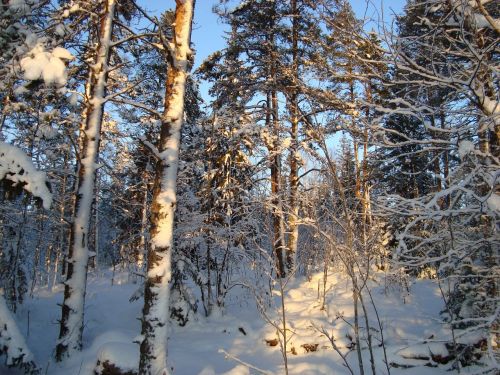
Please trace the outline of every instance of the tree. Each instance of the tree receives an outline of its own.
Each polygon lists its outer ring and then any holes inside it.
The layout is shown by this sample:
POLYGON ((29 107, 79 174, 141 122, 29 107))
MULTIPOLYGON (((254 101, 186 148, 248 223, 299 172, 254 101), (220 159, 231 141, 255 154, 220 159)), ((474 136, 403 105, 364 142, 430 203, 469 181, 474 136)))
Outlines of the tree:
MULTIPOLYGON (((56 10, 51 14, 47 3, 38 1, 26 2, 5 1, 2 5, 2 11, 0 41, 2 52, 0 59, 0 75, 2 76, 0 100, 0 138, 24 150, 40 170, 49 169, 59 136, 59 122, 66 112, 68 105, 66 90, 68 65, 74 58, 68 50, 61 47, 64 38, 55 32, 56 21, 48 14, 57 15, 56 10)), ((34 287, 36 282, 42 275, 38 268, 43 261, 44 255, 50 253, 48 242, 35 231, 46 228, 47 223, 53 223, 54 216, 51 211, 38 210, 31 197, 25 194, 19 185, 13 189, 3 182, 1 190, 2 197, 16 197, 16 201, 10 200, 4 201, 1 214, 1 234, 2 248, 6 250, 0 254, 0 262, 4 265, 8 265, 8 272, 2 272, 0 283, 5 289, 5 296, 9 307, 15 311, 18 302, 22 302, 25 293, 34 287), (32 244, 33 251, 27 246, 31 236, 37 238, 32 244)), ((55 172, 48 175, 50 183, 55 183, 55 172)), ((55 206, 58 199, 54 196, 55 206)))
MULTIPOLYGON (((133 1, 102 0, 98 2, 80 2, 74 5, 77 20, 82 16, 89 28, 83 34, 88 40, 82 47, 83 53, 93 64, 87 64, 84 70, 87 79, 83 85, 83 104, 80 115, 80 127, 77 142, 78 153, 77 174, 72 224, 70 236, 64 297, 61 316, 59 337, 56 348, 56 357, 59 361, 81 349, 84 320, 84 308, 87 272, 89 259, 96 254, 90 250, 89 244, 92 238, 91 224, 93 219, 92 205, 95 197, 95 188, 104 115, 104 107, 106 103, 119 99, 124 95, 134 89, 136 83, 130 83, 121 75, 120 68, 126 67, 126 59, 118 53, 124 44, 143 36, 135 33, 126 26, 137 7, 133 1)), ((94 238, 99 238, 94 230, 94 238)))
MULTIPOLYGON (((42 201, 44 209, 49 209, 52 203, 52 195, 47 186, 45 173, 36 170, 31 159, 23 151, 18 148, 0 141, 0 181, 9 183, 14 186, 17 185, 42 201)), ((39 371, 33 357, 10 312, 7 307, 2 290, 0 294, 0 355, 6 355, 6 364, 10 367, 19 367, 24 369, 26 373, 36 373, 39 371)))
POLYGON ((175 26, 173 30, 172 44, 163 45, 167 49, 169 66, 167 76, 165 99, 165 110, 161 120, 161 124, 159 148, 159 159, 156 168, 151 215, 151 245, 149 250, 142 322, 142 330, 143 340, 141 344, 140 373, 145 374, 165 374, 169 372, 167 365, 166 348, 169 311, 169 299, 171 272, 171 258, 172 254, 174 214, 176 203, 176 184, 181 130, 184 117, 184 101, 187 77, 191 55, 190 45, 191 27, 195 4, 194 0, 177 0, 175 14, 175 26))
POLYGON ((81 349, 82 343, 84 304, 88 262, 91 255, 88 249, 90 217, 95 185, 96 171, 96 164, 99 151, 100 137, 104 106, 106 99, 106 89, 113 32, 113 24, 116 13, 117 0, 105 0, 101 14, 102 20, 98 35, 98 46, 95 52, 94 66, 90 70, 87 86, 84 121, 82 125, 80 137, 80 163, 78 171, 78 181, 73 222, 70 237, 67 277, 65 283, 64 300, 62 306, 62 313, 59 337, 56 349, 56 357, 59 361, 77 351, 81 349))
POLYGON ((385 108, 383 117, 404 118, 412 127, 411 131, 398 131, 393 127, 385 130, 385 142, 404 153, 417 152, 431 167, 430 180, 425 191, 414 192, 411 197, 389 196, 385 203, 385 209, 403 216, 404 228, 398 236, 399 242, 397 253, 398 265, 414 271, 426 267, 433 269, 442 291, 446 307, 445 315, 453 334, 452 348, 457 368, 475 361, 473 352, 490 370, 498 366, 491 347, 492 337, 497 336, 498 310, 497 276, 500 271, 498 254, 495 250, 498 246, 497 210, 498 192, 496 177, 499 167, 497 148, 499 93, 494 83, 498 60, 497 52, 498 32, 485 16, 498 17, 497 10, 480 2, 452 1, 438 1, 410 1, 405 9, 408 21, 402 23, 401 33, 391 52, 393 66, 396 72, 393 84, 402 88, 391 109, 385 108), (473 334, 478 338, 473 343, 461 344, 461 338, 473 334), (397 139, 397 143, 391 145, 390 138, 397 139))

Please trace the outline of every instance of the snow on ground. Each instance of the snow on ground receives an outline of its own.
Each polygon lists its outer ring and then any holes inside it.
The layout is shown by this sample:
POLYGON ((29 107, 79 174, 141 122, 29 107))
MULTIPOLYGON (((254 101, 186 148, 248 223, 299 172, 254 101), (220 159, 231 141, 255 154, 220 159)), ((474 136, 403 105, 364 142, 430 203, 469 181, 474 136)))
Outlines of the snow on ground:
MULTIPOLYGON (((140 331, 141 300, 130 303, 129 298, 139 286, 128 281, 126 274, 121 274, 112 286, 108 277, 90 275, 85 313, 84 351, 59 365, 53 359, 55 343, 57 337, 62 289, 52 291, 38 290, 35 297, 27 301, 18 311, 17 322, 44 374, 65 375, 70 374, 91 375, 98 359, 116 361, 126 369, 133 368, 138 359, 138 345, 134 343, 140 331)), ((259 373, 232 359, 226 359, 222 350, 241 361, 270 374, 283 374, 283 361, 279 346, 269 347, 265 341, 277 338, 275 329, 265 323, 257 309, 250 293, 241 289, 229 297, 225 314, 206 318, 200 316, 185 327, 174 326, 170 329, 169 348, 169 361, 174 375, 247 375, 259 373)), ((350 344, 353 333, 347 322, 352 323, 353 311, 350 285, 344 277, 334 274, 330 276, 325 310, 321 310, 321 301, 318 297, 318 287, 322 282, 322 274, 317 274, 309 281, 303 278, 294 279, 287 288, 285 300, 290 337, 288 358, 290 375, 322 375, 349 374, 340 357, 332 348, 327 338, 317 330, 322 327, 337 338, 336 342, 345 354, 349 351, 344 347, 350 344), (317 345, 317 351, 307 352, 306 347, 317 345)), ((411 286, 411 292, 409 296, 395 288, 372 285, 372 292, 384 330, 389 361, 404 365, 417 365, 412 368, 391 368, 391 374, 421 375, 432 374, 445 374, 449 365, 437 367, 425 367, 432 363, 431 354, 444 356, 447 352, 442 340, 448 340, 450 333, 439 321, 439 311, 443 308, 439 290, 431 281, 421 280, 411 286)), ((378 374, 386 374, 382 350, 377 341, 380 334, 373 310, 370 306, 369 313, 375 345, 374 350, 378 374)), ((356 352, 351 350, 346 356, 355 373, 359 373, 356 352)), ((363 358, 366 374, 371 373, 368 350, 363 350, 363 358)), ((278 309, 270 308, 266 312, 270 319, 277 319, 278 309)), ((18 372, 0 367, 0 374, 18 374, 18 372)), ((366 340, 362 339, 362 347, 366 349, 366 340)), ((365 294, 365 300, 369 305, 369 298, 365 294)))

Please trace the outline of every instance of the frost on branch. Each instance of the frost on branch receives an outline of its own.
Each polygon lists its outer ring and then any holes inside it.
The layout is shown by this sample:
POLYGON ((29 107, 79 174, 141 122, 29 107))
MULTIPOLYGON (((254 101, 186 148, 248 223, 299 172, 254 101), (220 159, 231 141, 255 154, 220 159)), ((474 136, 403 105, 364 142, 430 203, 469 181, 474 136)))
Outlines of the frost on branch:
POLYGON ((41 199, 45 209, 49 209, 52 202, 52 196, 47 184, 46 174, 36 169, 31 160, 22 150, 16 147, 0 141, 0 180, 8 180, 15 186, 19 185, 25 190, 29 192, 34 196, 41 199))

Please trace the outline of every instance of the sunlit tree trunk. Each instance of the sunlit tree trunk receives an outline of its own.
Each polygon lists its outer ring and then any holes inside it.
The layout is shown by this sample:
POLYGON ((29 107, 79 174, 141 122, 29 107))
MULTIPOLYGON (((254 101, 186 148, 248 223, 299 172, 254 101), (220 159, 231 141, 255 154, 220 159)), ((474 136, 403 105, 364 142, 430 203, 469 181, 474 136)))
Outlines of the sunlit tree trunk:
POLYGON ((284 223, 282 201, 282 185, 280 145, 280 127, 277 88, 277 55, 275 49, 275 38, 272 34, 269 39, 269 43, 273 48, 270 52, 269 80, 274 84, 267 94, 267 107, 266 126, 270 127, 272 134, 272 142, 268 145, 268 149, 271 161, 270 171, 271 173, 271 183, 273 235, 273 249, 276 259, 276 272, 278 277, 285 277, 286 273, 285 245, 284 230, 284 223))
POLYGON ((270 125, 273 132, 273 142, 269 149, 271 157, 271 183, 272 205, 273 237, 273 247, 276 259, 277 277, 283 277, 286 275, 285 260, 284 226, 282 214, 283 214, 281 199, 281 163, 279 151, 279 134, 278 103, 276 91, 272 91, 268 96, 268 102, 272 120, 270 125))
POLYGON ((195 4, 195 0, 176 0, 175 21, 173 28, 173 41, 170 45, 173 50, 169 56, 169 65, 167 76, 165 99, 165 109, 162 120, 159 146, 160 158, 157 163, 153 194, 153 200, 151 212, 151 241, 148 253, 142 325, 143 340, 140 347, 140 363, 139 374, 150 375, 168 374, 167 359, 167 328, 169 316, 169 293, 171 274, 171 260, 173 241, 173 234, 174 214, 176 206, 176 184, 181 131, 184 114, 184 100, 189 61, 191 53, 190 46, 191 27, 195 4))

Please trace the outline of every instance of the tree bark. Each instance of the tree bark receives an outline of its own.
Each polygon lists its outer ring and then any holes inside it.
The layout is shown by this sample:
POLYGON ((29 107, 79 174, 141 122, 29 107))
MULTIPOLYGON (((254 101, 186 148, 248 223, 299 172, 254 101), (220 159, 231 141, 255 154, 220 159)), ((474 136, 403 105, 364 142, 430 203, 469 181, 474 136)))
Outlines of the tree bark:
POLYGON ((278 149, 279 135, 278 104, 277 95, 275 91, 273 91, 268 95, 271 102, 270 105, 270 111, 272 115, 273 144, 269 151, 271 155, 271 184, 272 206, 273 231, 274 237, 274 241, 273 245, 276 258, 277 276, 281 278, 286 276, 286 272, 284 254, 285 247, 284 238, 284 227, 282 215, 281 192, 281 162, 278 149))
POLYGON ((171 273, 171 259, 173 243, 173 234, 174 214, 176 206, 176 184, 181 131, 184 114, 184 100, 189 61, 191 53, 190 46, 191 27, 195 4, 195 0, 176 0, 176 4, 173 43, 170 44, 173 50, 169 56, 165 101, 165 110, 162 118, 159 149, 160 153, 156 168, 151 215, 151 243, 149 248, 142 323, 142 330, 143 340, 140 347, 140 355, 139 374, 150 375, 168 374, 167 359, 167 330, 169 315, 169 301, 171 273))
POLYGON ((298 161, 298 130, 299 124, 298 101, 298 90, 297 90, 299 74, 298 69, 299 65, 298 44, 298 31, 299 26, 298 19, 297 0, 291 0, 292 28, 292 91, 290 99, 291 133, 290 163, 289 190, 290 188, 288 223, 288 231, 287 258, 286 256, 288 272, 291 272, 295 266, 296 260, 298 237, 298 216, 299 212, 298 197, 298 191, 299 183, 298 172, 299 168, 298 161))
POLYGON ((91 254, 88 249, 90 217, 95 185, 96 171, 96 163, 98 158, 101 128, 104 106, 108 74, 108 64, 111 50, 112 32, 116 6, 116 0, 106 0, 99 31, 99 45, 95 59, 95 63, 91 69, 89 77, 90 91, 91 95, 86 100, 86 112, 84 118, 85 124, 80 146, 80 164, 78 172, 78 186, 74 208, 74 218, 70 236, 70 244, 67 262, 67 275, 65 286, 59 337, 56 348, 56 360, 60 361, 74 352, 81 350, 84 318, 84 307, 86 287, 88 263, 91 254))

